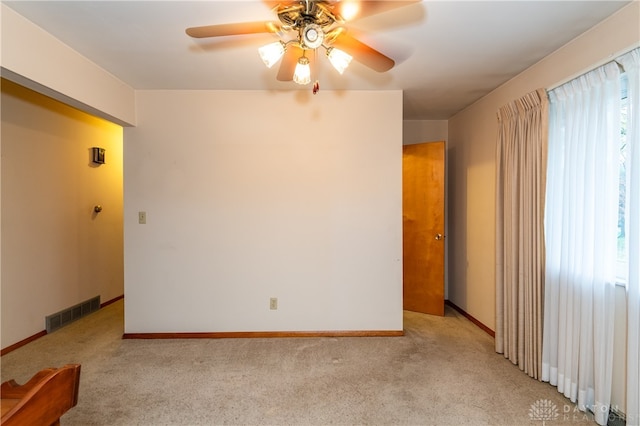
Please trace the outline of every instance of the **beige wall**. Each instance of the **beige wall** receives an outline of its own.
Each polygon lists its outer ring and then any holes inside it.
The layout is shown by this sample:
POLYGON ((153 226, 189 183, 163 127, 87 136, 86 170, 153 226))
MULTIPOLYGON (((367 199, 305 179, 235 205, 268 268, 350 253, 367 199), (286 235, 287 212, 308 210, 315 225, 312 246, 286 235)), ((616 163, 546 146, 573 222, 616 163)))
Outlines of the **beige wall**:
POLYGON ((45 329, 45 316, 98 295, 103 302, 123 294, 122 184, 122 127, 88 115, 2 79, 1 110, 1 244, 2 256, 1 261, 2 349, 45 329), (91 165, 90 149, 93 145, 106 148, 106 164, 98 166, 91 165), (97 204, 103 205, 104 211, 96 215, 92 208, 97 204))
POLYGON ((401 205, 402 97, 401 91, 324 92, 319 98, 306 91, 139 91, 137 98, 138 127, 125 129, 125 332, 144 332, 350 330, 402 330, 402 218, 401 205), (269 297, 278 297, 278 311, 269 311, 269 297), (138 211, 147 211, 147 225, 138 224, 138 211))

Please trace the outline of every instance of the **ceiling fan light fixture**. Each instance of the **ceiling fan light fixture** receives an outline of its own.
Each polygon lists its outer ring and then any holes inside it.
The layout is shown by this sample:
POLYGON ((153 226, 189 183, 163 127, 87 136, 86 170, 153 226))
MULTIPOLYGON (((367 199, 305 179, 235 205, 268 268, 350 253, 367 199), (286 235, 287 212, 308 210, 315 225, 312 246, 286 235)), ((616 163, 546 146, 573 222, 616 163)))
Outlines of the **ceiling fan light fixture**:
POLYGON ((301 40, 305 47, 311 49, 315 49, 321 46, 324 40, 324 32, 321 26, 313 23, 308 24, 303 28, 301 40))
POLYGON ((327 55, 332 66, 341 74, 343 74, 344 70, 348 67, 352 59, 352 56, 341 50, 337 49, 333 47, 327 48, 327 55))
POLYGON ((302 55, 299 59, 294 72, 293 81, 298 84, 303 85, 309 84, 311 81, 311 74, 309 62, 309 59, 302 55))
POLYGON ((281 41, 277 41, 263 46, 258 49, 261 58, 267 67, 270 68, 276 63, 280 60, 280 58, 284 55, 286 47, 285 43, 281 41))
MULTIPOLYGON (((293 81, 298 84, 305 85, 311 83, 310 57, 315 59, 319 48, 323 48, 332 66, 341 74, 349 67, 354 55, 361 64, 379 72, 391 71, 395 64, 394 60, 349 34, 343 24, 355 17, 363 17, 392 9, 407 4, 417 3, 421 0, 397 1, 397 5, 384 5, 380 3, 394 3, 393 1, 383 2, 359 0, 289 0, 282 2, 264 2, 271 5, 275 4, 274 10, 280 22, 242 22, 186 28, 187 35, 196 38, 221 37, 255 34, 270 34, 278 36, 277 40, 258 48, 258 53, 268 69, 280 62, 276 80, 284 82, 293 81), (349 52, 334 48, 334 46, 345 48, 349 52), (314 56, 305 57, 309 51, 314 56)), ((314 79, 318 78, 314 68, 314 79)), ((314 94, 318 89, 314 86, 314 94)))

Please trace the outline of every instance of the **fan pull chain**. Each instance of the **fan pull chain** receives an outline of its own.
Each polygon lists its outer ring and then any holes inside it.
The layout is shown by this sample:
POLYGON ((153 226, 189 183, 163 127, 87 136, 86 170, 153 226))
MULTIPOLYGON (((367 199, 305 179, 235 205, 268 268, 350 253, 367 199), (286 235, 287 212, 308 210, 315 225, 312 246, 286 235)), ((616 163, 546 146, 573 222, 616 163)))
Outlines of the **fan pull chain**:
POLYGON ((318 75, 318 68, 317 53, 317 49, 313 49, 314 57, 314 62, 313 60, 314 67, 312 71, 314 75, 315 79, 315 81, 313 85, 312 92, 314 95, 317 94, 320 88, 319 84, 318 75))

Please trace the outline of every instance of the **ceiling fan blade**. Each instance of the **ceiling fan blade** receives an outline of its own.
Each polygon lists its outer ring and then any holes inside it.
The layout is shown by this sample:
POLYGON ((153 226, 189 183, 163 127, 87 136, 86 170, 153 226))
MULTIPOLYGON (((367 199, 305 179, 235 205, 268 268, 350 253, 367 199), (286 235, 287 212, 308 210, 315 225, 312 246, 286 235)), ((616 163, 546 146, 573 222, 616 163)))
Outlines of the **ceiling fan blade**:
POLYGON ((190 36, 196 38, 202 38, 249 34, 264 33, 274 33, 280 30, 280 25, 272 22, 247 22, 245 23, 223 24, 187 28, 186 33, 190 36))
POLYGON ((294 45, 289 45, 286 50, 284 55, 281 60, 281 62, 277 76, 277 81, 292 81, 298 59, 302 56, 303 50, 298 47, 294 45))
POLYGON ((280 1, 275 1, 263 0, 262 3, 263 3, 271 10, 283 3, 280 1))
POLYGON ((364 43, 349 35, 344 28, 336 28, 328 33, 325 39, 329 39, 332 46, 345 52, 352 56, 357 61, 378 72, 385 72, 393 68, 395 61, 382 53, 364 43))
POLYGON ((402 7, 421 2, 421 0, 393 1, 349 0, 343 0, 335 3, 334 8, 335 13, 345 21, 351 21, 385 12, 402 7))

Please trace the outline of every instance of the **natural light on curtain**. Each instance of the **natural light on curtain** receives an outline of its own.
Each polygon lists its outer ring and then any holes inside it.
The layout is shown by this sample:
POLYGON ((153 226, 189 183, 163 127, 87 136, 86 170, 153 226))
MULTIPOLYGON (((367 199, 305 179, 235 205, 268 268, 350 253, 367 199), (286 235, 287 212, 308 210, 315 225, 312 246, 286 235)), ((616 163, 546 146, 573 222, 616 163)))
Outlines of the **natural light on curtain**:
POLYGON ((626 418, 627 425, 640 425, 640 275, 640 49, 636 49, 616 59, 624 68, 627 79, 627 106, 626 139, 627 146, 626 171, 626 206, 625 215, 628 266, 627 277, 627 383, 626 418))
MULTIPOLYGON (((612 378, 615 296, 614 292, 619 275, 618 261, 620 228, 621 142, 622 117, 621 112, 621 67, 613 61, 549 92, 550 102, 550 123, 545 225, 546 257, 542 379, 554 385, 582 410, 591 409, 598 424, 606 425, 610 407, 612 378)), ((637 195, 638 183, 634 182, 628 188, 637 195)), ((638 222, 637 209, 635 219, 625 223, 638 222)))

